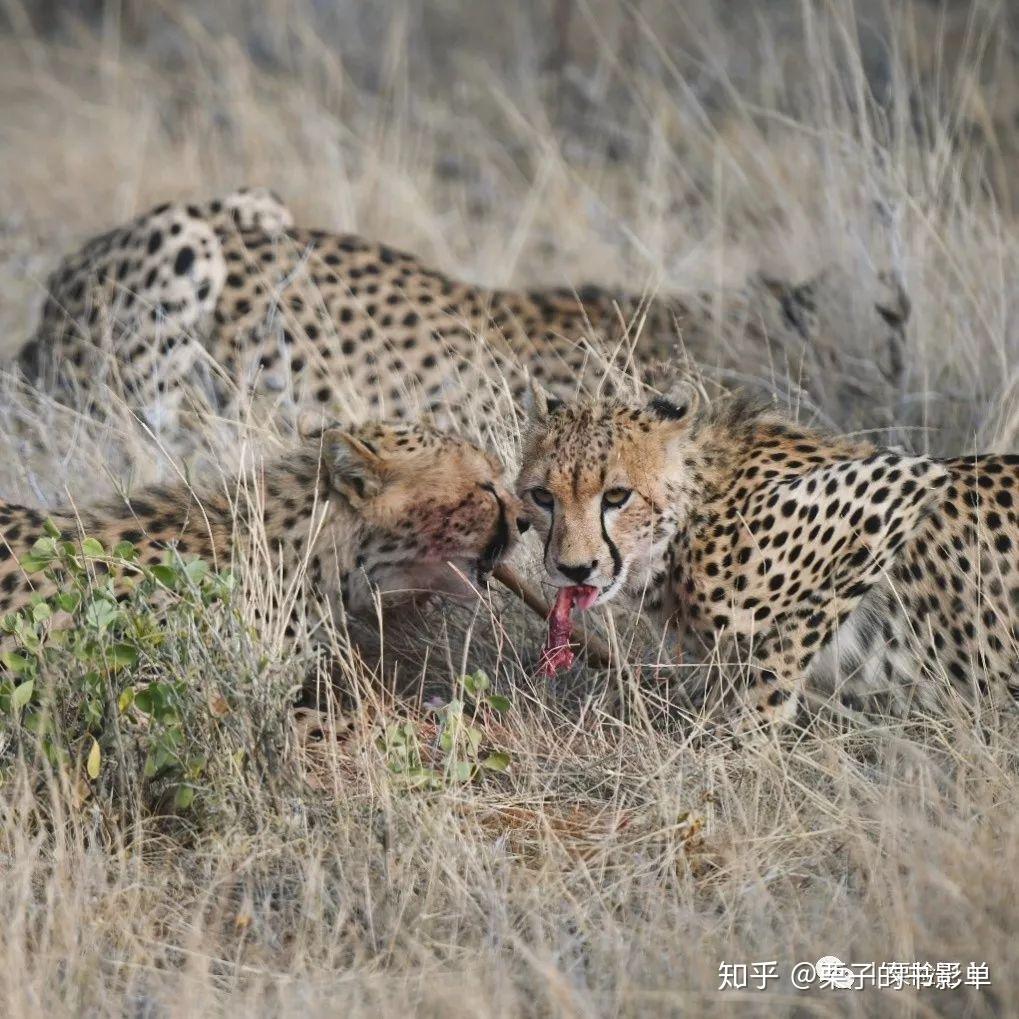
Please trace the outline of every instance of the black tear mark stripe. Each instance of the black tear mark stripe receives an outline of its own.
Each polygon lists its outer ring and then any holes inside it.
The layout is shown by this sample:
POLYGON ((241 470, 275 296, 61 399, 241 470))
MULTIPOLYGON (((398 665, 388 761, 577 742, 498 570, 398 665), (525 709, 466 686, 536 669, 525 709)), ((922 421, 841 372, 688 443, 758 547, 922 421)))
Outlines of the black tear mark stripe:
POLYGON ((544 561, 548 563, 548 552, 555 526, 555 507, 554 502, 549 508, 550 521, 548 530, 544 544, 544 561))
POLYGON ((622 565, 622 558, 616 546, 610 537, 607 530, 605 516, 605 511, 603 506, 600 516, 601 526, 601 531, 603 538, 606 543, 613 561, 613 581, 615 581, 621 571, 622 565))

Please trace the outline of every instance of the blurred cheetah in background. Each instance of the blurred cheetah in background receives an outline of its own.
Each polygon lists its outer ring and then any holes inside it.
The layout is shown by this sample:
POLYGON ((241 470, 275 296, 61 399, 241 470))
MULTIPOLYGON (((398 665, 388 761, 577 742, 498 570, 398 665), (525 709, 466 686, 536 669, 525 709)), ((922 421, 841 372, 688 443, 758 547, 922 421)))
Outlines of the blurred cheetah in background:
MULTIPOLYGON (((528 374, 564 397, 605 391, 605 358, 627 369, 647 362, 690 357, 707 369, 719 365, 766 378, 779 365, 826 356, 817 329, 818 302, 825 300, 823 279, 795 286, 758 277, 726 295, 721 309, 715 295, 687 301, 670 298, 644 300, 592 287, 522 291, 492 289, 459 282, 406 253, 356 236, 295 228, 290 212, 270 193, 259 188, 202 205, 166 204, 88 243, 54 272, 37 334, 20 355, 20 366, 31 382, 62 386, 100 410, 114 390, 156 428, 173 428, 182 409, 196 404, 233 419, 243 412, 249 392, 261 414, 291 422, 304 410, 320 415, 407 418, 428 410, 443 424, 483 426, 508 413, 524 392, 528 374)), ((875 336, 883 330, 894 362, 909 308, 901 288, 894 286, 873 310, 875 336)))

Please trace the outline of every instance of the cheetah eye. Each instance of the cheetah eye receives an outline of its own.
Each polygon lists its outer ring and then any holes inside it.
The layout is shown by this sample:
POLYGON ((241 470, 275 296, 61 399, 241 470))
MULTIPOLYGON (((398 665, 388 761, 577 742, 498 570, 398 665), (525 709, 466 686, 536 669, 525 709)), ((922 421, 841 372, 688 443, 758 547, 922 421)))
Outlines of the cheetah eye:
POLYGON ((537 487, 529 490, 529 495, 536 505, 545 509, 550 509, 554 503, 554 497, 552 493, 545 488, 537 487))
POLYGON ((620 508, 627 503, 632 493, 631 489, 619 487, 609 489, 604 492, 602 497, 604 506, 611 508, 620 508))

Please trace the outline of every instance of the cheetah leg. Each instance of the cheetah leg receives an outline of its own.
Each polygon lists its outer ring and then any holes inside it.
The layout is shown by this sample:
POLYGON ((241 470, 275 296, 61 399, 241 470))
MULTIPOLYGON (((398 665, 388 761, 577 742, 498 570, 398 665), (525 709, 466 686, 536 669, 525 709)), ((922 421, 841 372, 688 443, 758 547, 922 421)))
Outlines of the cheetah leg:
POLYGON ((784 620, 757 640, 751 649, 747 692, 744 698, 743 711, 737 725, 738 734, 742 736, 781 729, 795 719, 805 685, 807 672, 814 657, 830 640, 840 619, 844 617, 858 599, 853 600, 851 605, 844 599, 833 598, 829 604, 815 612, 805 611, 798 619, 784 620))
POLYGON ((201 365, 199 354, 227 272, 220 242, 212 228, 190 207, 173 203, 140 218, 131 224, 89 242, 81 252, 67 258, 48 283, 50 291, 32 350, 38 358, 38 351, 51 350, 55 365, 74 366, 65 379, 68 390, 84 382, 86 391, 107 384, 114 394, 121 392, 150 425, 160 431, 175 428, 181 405, 180 389, 191 386, 201 365))
POLYGON ((797 669, 795 655, 789 650, 773 645, 771 648, 755 648, 754 661, 749 665, 748 688, 736 727, 737 734, 742 738, 780 729, 795 719, 805 681, 804 674, 797 669))

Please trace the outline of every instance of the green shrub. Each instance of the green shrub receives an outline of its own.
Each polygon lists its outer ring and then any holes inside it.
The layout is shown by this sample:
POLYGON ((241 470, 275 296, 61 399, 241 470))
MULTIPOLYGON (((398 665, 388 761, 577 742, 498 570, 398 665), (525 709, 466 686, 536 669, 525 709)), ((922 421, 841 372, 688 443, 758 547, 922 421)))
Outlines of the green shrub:
POLYGON ((486 749, 485 731, 478 723, 481 718, 491 712, 502 714, 511 710, 510 698, 490 692, 490 679, 483 670, 462 676, 460 683, 462 697, 455 697, 436 709, 438 725, 435 741, 425 746, 417 728, 409 721, 388 724, 378 739, 378 744, 390 772, 409 787, 433 789, 472 781, 486 772, 504 772, 510 767, 511 757, 506 751, 486 749))
POLYGON ((237 655, 228 645, 230 635, 244 632, 230 603, 235 581, 229 572, 214 572, 205 561, 167 551, 159 565, 142 564, 137 547, 126 541, 109 550, 94 538, 66 541, 49 522, 45 533, 22 560, 22 568, 37 580, 39 592, 24 609, 2 618, 4 674, 0 680, 0 727, 7 766, 17 751, 31 748, 41 753, 53 768, 79 768, 93 791, 142 793, 144 801, 183 810, 191 807, 208 774, 211 730, 223 725, 232 712, 239 682, 224 692, 210 658, 237 655))

